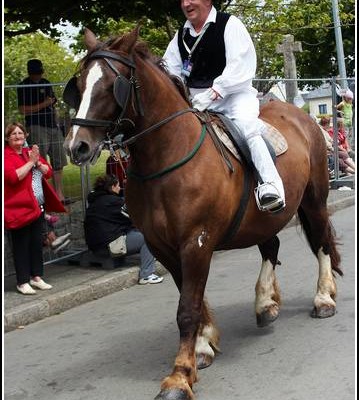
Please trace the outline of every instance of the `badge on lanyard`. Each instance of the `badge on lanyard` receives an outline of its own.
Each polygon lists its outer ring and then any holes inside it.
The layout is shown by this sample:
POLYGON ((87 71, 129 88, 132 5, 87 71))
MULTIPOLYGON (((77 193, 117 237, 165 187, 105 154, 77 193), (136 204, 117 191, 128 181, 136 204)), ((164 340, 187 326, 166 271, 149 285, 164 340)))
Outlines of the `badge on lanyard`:
POLYGON ((181 74, 189 78, 193 65, 190 61, 189 59, 185 60, 184 60, 181 72, 183 73, 181 74))
MULTIPOLYGON (((193 66, 193 62, 192 64, 190 60, 193 53, 195 49, 199 43, 202 37, 206 31, 210 23, 206 23, 202 30, 200 34, 196 39, 196 40, 191 49, 188 46, 184 39, 186 30, 184 29, 183 28, 182 37, 183 44, 188 54, 188 59, 184 60, 182 65, 181 74, 186 77, 189 77, 191 73, 193 66)), ((186 29, 189 30, 189 28, 186 29)))

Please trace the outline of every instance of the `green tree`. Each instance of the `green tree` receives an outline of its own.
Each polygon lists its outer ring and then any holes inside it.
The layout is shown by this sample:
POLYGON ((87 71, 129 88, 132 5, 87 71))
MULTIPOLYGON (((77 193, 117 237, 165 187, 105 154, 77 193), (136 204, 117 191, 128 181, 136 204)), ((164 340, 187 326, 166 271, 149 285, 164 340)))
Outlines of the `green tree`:
MULTIPOLYGON (((168 43, 168 35, 166 29, 162 27, 156 27, 153 21, 144 18, 141 22, 141 32, 140 30, 141 39, 148 43, 152 52, 160 56, 162 55, 168 43)), ((110 18, 106 21, 99 21, 96 31, 94 31, 99 40, 105 40, 113 36, 121 35, 132 30, 137 26, 137 22, 128 21, 123 18, 116 20, 110 18)), ((74 52, 78 53, 85 50, 83 42, 83 33, 81 32, 77 37, 76 42, 71 47, 74 52)))
MULTIPOLYGON (((5 25, 4 34, 9 37, 19 34, 34 32, 40 30, 56 37, 59 34, 54 25, 69 21, 76 26, 82 25, 96 31, 99 21, 105 21, 111 18, 118 20, 122 18, 126 18, 126 20, 135 22, 144 17, 148 18, 156 23, 157 26, 166 26, 168 19, 183 20, 182 12, 179 6, 179 0, 135 0, 130 2, 127 0, 104 0, 100 1, 86 0, 73 1, 73 0, 52 1, 46 0, 38 0, 35 2, 31 0, 4 0, 5 25), (14 28, 13 24, 20 22, 24 25, 14 28)), ((220 6, 222 1, 214 0, 215 6, 220 6)))
MULTIPOLYGON (((276 53, 276 46, 283 41, 283 35, 292 34, 296 40, 302 43, 303 53, 296 53, 297 71, 299 79, 334 76, 338 74, 337 57, 332 11, 332 0, 293 0, 289 1, 279 0, 266 0, 265 2, 257 0, 247 0, 246 2, 238 1, 230 7, 231 12, 240 17, 247 27, 255 43, 258 61, 257 76, 262 78, 269 77, 277 78, 283 76, 283 56, 276 53)), ((355 33, 354 29, 355 19, 355 0, 348 0, 340 5, 340 11, 341 27, 344 45, 344 52, 347 58, 346 60, 347 76, 353 76, 354 72, 355 46, 355 33)), ((267 91, 262 86, 261 90, 267 91)))

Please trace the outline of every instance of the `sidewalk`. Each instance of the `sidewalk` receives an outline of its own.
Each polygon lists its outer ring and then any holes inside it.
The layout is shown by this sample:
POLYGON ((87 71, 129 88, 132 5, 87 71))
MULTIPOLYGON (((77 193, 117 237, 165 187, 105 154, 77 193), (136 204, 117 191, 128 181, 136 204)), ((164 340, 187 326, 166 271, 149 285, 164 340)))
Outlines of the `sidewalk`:
MULTIPOLYGON (((139 267, 139 255, 127 256, 120 267, 110 270, 95 266, 80 267, 77 262, 64 261, 60 264, 45 265, 45 273, 46 281, 53 285, 53 289, 49 291, 39 291, 33 296, 26 296, 19 294, 16 290, 16 280, 15 275, 4 277, 4 331, 8 332, 45 318, 62 312, 79 305, 102 297, 120 290, 125 289, 137 284, 139 267)), ((331 213, 341 209, 355 204, 355 190, 330 190, 328 205, 331 213)), ((156 268, 158 275, 166 274, 165 268, 157 262, 156 268)), ((296 224, 294 219, 286 227, 296 224)), ((171 279, 170 275, 164 279, 171 279)))

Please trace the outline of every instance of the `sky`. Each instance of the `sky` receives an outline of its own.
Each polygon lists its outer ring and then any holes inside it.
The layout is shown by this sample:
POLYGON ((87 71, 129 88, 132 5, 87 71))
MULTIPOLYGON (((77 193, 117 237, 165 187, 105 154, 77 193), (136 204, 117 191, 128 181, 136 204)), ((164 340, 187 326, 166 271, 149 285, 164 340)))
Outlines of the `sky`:
POLYGON ((55 29, 56 27, 61 33, 62 34, 60 40, 61 44, 68 50, 71 52, 70 46, 73 42, 73 37, 78 34, 78 33, 81 28, 74 27, 71 23, 67 22, 66 22, 65 26, 59 24, 55 25, 55 29))

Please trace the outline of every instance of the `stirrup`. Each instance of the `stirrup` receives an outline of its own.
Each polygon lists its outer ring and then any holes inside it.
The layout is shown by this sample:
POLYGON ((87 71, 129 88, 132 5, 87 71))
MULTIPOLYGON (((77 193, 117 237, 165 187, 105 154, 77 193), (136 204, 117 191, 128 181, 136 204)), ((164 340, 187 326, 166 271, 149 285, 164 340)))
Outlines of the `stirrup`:
POLYGON ((260 184, 256 187, 254 191, 255 193, 255 197, 257 205, 260 211, 267 211, 271 213, 276 213, 283 210, 285 207, 285 203, 279 194, 277 189, 274 184, 269 182, 264 182, 266 183, 260 184), (264 187, 268 185, 272 187, 272 192, 263 194, 260 198, 260 190, 264 187))

